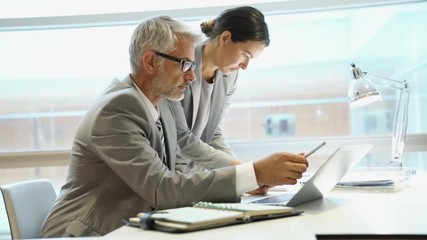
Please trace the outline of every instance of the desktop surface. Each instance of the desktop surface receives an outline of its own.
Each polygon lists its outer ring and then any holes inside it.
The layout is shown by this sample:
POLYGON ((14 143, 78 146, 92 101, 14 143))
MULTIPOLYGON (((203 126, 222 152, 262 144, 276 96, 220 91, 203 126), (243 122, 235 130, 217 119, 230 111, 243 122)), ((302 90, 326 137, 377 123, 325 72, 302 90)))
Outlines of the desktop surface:
POLYGON ((408 187, 396 192, 382 192, 353 190, 333 190, 323 198, 294 207, 304 211, 303 215, 286 218, 257 222, 183 234, 173 234, 147 230, 126 226, 120 228, 104 237, 108 239, 124 238, 129 239, 137 238, 142 240, 147 239, 243 239, 247 240, 254 239, 316 239, 315 235, 320 239, 356 239, 364 237, 386 239, 404 238, 421 239, 427 239, 427 183, 427 172, 420 172, 410 178, 408 187))

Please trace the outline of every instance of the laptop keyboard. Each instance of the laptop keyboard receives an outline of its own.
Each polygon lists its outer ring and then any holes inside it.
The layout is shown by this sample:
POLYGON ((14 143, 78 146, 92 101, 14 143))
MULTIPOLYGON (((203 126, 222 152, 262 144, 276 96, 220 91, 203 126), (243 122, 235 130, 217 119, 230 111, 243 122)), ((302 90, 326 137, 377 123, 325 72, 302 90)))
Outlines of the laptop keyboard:
POLYGON ((281 203, 289 201, 294 195, 289 193, 287 194, 282 194, 269 197, 257 200, 256 200, 250 203, 281 203))

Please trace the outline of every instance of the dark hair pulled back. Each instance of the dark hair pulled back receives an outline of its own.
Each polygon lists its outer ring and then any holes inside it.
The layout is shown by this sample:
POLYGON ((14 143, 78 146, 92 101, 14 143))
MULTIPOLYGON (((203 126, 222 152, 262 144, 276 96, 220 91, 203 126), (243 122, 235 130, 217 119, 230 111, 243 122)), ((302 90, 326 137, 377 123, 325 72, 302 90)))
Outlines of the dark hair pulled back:
POLYGON ((206 21, 200 24, 201 31, 211 40, 216 38, 221 35, 225 31, 230 31, 232 40, 234 42, 260 41, 264 43, 267 47, 270 43, 268 28, 263 14, 258 10, 249 6, 244 6, 225 10, 215 19, 206 21))

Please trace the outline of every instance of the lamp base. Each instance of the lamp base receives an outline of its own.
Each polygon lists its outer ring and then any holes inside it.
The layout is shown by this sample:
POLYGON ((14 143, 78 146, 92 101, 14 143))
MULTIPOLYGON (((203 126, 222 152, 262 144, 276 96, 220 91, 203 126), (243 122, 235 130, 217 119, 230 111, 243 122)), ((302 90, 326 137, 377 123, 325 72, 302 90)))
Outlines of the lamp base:
POLYGON ((403 166, 403 162, 401 161, 391 160, 384 168, 384 169, 391 168, 396 170, 401 169, 403 171, 410 173, 410 175, 416 175, 416 170, 409 167, 405 167, 403 166))
POLYGON ((404 162, 400 161, 393 160, 389 162, 386 166, 387 167, 403 168, 403 163, 404 162))

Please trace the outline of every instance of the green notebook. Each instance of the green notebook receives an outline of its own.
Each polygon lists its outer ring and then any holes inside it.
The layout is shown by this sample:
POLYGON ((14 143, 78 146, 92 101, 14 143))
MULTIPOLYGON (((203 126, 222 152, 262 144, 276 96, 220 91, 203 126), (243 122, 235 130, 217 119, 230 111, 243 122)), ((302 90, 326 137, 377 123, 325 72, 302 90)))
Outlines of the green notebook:
POLYGON ((211 203, 201 202, 193 205, 193 207, 186 207, 150 212, 141 213, 134 217, 126 221, 129 225, 141 227, 148 229, 170 232, 186 232, 244 223, 262 220, 298 215, 302 211, 297 211, 291 207, 279 206, 274 206, 255 204, 231 203, 211 203))

